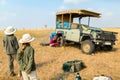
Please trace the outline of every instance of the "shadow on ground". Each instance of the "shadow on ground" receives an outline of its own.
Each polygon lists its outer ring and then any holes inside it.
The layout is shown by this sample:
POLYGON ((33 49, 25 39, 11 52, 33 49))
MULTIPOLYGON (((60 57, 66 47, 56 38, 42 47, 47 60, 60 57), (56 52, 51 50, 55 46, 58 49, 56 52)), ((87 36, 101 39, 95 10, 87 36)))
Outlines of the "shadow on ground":
POLYGON ((37 67, 41 67, 54 62, 55 61, 57 60, 55 59, 53 59, 47 62, 40 63, 36 64, 37 67))
POLYGON ((64 72, 66 73, 62 73, 58 74, 54 77, 49 80, 66 80, 64 79, 68 77, 70 73, 68 72, 64 72))
MULTIPOLYGON (((102 48, 96 47, 95 52, 92 54, 95 54, 99 52, 114 52, 118 50, 118 48, 114 48, 111 50, 106 50, 102 48)), ((69 44, 65 44, 64 47, 73 47, 81 50, 81 45, 76 43, 71 43, 69 44)))

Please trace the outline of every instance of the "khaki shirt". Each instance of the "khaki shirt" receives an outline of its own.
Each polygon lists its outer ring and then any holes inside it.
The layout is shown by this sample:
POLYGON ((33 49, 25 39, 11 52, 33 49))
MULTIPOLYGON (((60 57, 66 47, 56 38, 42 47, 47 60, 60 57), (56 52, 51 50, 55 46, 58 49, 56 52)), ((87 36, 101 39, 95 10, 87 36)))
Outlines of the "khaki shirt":
POLYGON ((19 47, 18 42, 16 37, 12 34, 13 35, 6 35, 3 39, 3 44, 6 50, 6 53, 9 54, 16 54, 18 49, 19 49, 19 47))
POLYGON ((31 46, 27 46, 23 51, 22 50, 20 54, 22 55, 19 55, 18 53, 18 62, 20 66, 20 70, 23 71, 24 71, 28 73, 30 73, 32 71, 36 70, 36 67, 34 59, 34 50, 31 46))

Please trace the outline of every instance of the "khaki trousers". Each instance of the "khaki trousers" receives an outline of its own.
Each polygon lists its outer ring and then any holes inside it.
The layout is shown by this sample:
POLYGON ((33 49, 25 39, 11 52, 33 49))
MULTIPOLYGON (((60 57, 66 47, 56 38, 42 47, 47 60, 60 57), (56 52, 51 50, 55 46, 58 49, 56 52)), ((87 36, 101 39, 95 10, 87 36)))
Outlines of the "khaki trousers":
POLYGON ((13 64, 14 60, 15 58, 16 60, 16 54, 9 54, 7 55, 8 57, 9 69, 9 73, 10 75, 14 73, 14 62, 13 64))
POLYGON ((28 74, 24 71, 22 71, 22 74, 23 80, 39 80, 37 79, 37 75, 36 71, 30 71, 32 72, 28 74))

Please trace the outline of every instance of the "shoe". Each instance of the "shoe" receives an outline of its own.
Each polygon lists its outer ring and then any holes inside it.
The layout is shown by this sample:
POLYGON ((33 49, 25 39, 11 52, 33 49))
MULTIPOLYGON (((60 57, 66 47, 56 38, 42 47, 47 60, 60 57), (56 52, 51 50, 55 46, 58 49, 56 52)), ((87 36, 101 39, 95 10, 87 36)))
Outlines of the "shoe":
POLYGON ((12 77, 16 75, 16 74, 14 72, 9 75, 12 77))

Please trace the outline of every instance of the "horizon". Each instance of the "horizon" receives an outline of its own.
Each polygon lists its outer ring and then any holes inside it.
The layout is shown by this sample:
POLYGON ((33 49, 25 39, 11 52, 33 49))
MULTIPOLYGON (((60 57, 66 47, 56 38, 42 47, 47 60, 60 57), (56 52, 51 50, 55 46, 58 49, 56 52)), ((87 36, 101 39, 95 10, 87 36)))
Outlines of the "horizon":
MULTIPOLYGON (((42 27, 38 28, 33 28, 35 27, 31 28, 14 28, 17 30, 55 30, 57 28, 48 28, 50 27, 46 28, 42 27)), ((119 29, 120 27, 101 27, 101 29, 111 29, 111 28, 115 29, 119 29)), ((0 28, 0 30, 3 30, 4 32, 5 28, 3 29, 4 28, 0 28)), ((97 28, 99 28, 98 26, 97 28)))

